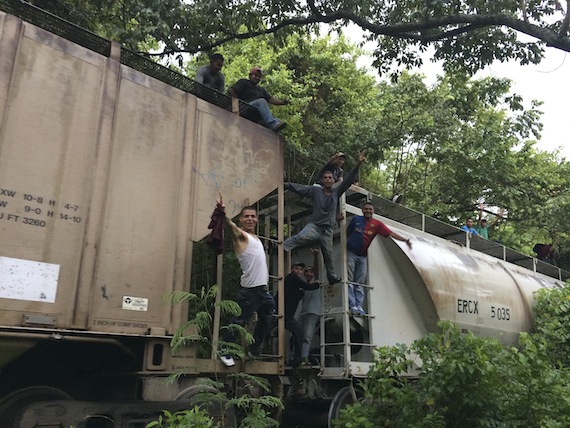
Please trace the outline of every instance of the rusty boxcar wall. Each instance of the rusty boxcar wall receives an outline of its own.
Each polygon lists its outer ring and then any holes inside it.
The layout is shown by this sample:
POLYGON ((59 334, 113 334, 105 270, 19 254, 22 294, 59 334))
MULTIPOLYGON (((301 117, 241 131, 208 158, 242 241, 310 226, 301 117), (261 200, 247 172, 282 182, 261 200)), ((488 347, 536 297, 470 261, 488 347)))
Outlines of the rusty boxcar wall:
POLYGON ((208 232, 207 225, 219 190, 225 195, 228 215, 236 215, 246 199, 253 203, 280 185, 282 164, 282 140, 271 131, 121 64, 118 60, 120 48, 115 44, 108 58, 4 13, 0 15, 0 324, 10 326, 24 325, 141 334, 154 327, 170 333, 180 322, 184 310, 162 304, 162 296, 169 291, 186 289, 189 281, 193 240, 202 239, 208 232))

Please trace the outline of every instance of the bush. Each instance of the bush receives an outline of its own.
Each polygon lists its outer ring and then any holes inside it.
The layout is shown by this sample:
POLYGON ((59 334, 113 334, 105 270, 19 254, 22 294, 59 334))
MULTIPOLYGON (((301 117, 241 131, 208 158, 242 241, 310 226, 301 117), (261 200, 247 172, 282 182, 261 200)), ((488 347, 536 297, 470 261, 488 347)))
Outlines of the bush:
POLYGON ((428 335, 409 346, 384 347, 375 350, 375 363, 363 384, 365 400, 345 408, 334 427, 366 428, 383 426, 416 428, 433 427, 502 427, 506 428, 553 427, 570 427, 570 379, 568 369, 553 365, 549 347, 542 337, 522 333, 518 347, 504 347, 495 340, 477 337, 470 333, 461 334, 456 326, 449 322, 440 322, 441 333, 428 335), (414 363, 421 361, 420 368, 414 363))

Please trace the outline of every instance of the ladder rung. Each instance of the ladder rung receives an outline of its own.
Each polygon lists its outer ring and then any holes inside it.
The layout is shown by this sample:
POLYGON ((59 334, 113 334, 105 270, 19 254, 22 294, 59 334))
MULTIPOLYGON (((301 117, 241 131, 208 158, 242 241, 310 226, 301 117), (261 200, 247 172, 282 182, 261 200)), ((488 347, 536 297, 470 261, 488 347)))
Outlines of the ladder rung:
MULTIPOLYGON (((372 347, 376 346, 375 344, 359 342, 348 342, 348 345, 351 346, 357 346, 355 345, 362 346, 367 346, 372 347)), ((333 342, 329 343, 325 343, 324 346, 334 346, 345 345, 346 342, 333 342)))
POLYGON ((258 238, 261 239, 266 240, 264 241, 274 242, 278 244, 280 244, 283 242, 273 238, 267 237, 258 235, 258 238))

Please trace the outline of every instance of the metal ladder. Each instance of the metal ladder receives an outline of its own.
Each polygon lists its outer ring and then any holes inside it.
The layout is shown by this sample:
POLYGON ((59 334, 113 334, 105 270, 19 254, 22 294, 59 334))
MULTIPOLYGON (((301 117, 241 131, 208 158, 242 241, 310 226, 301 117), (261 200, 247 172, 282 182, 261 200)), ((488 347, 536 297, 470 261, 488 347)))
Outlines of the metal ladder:
MULTIPOLYGON (((340 224, 339 232, 340 242, 340 255, 342 270, 342 282, 333 286, 335 287, 328 305, 325 294, 328 290, 322 290, 323 304, 323 312, 320 325, 320 357, 321 369, 320 376, 326 378, 350 378, 353 374, 353 367, 356 360, 353 355, 353 351, 357 356, 364 349, 369 350, 363 354, 370 356, 364 361, 359 361, 367 364, 372 362, 372 349, 375 345, 369 342, 372 335, 372 320, 374 316, 367 310, 367 315, 354 317, 350 312, 348 298, 347 237, 347 214, 346 197, 344 193, 340 199, 340 210, 344 217, 340 224), (337 301, 340 295, 340 306, 331 306, 337 301), (339 326, 341 327, 340 335, 334 330, 339 326), (362 333, 362 338, 358 338, 358 333, 362 333), (331 341, 326 341, 329 336, 331 341)), ((365 301, 369 306, 370 285, 366 284, 358 284, 364 287, 365 301)))

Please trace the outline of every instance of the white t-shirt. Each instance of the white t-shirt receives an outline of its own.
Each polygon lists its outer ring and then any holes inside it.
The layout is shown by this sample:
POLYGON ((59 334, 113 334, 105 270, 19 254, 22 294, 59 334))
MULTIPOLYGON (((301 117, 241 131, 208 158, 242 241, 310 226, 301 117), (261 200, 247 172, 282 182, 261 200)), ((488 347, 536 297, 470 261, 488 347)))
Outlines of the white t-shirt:
POLYGON ((242 270, 241 282, 241 286, 245 288, 251 288, 268 284, 269 276, 264 248, 259 238, 252 236, 247 232, 248 244, 244 252, 240 254, 236 254, 242 270))

